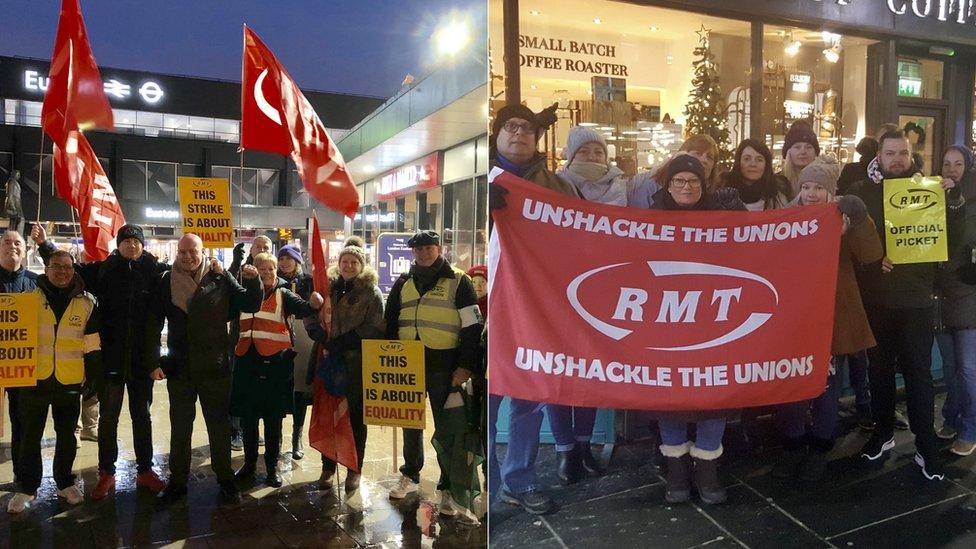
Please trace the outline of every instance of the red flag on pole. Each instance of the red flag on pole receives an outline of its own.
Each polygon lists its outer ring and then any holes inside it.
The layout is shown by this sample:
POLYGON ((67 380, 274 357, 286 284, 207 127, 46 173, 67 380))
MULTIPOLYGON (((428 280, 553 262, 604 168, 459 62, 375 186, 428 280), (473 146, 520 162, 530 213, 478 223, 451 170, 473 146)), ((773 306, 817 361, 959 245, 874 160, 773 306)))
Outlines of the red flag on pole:
POLYGON ((112 244, 119 229, 126 223, 113 189, 90 144, 80 131, 72 131, 67 134, 64 146, 54 145, 54 163, 56 187, 62 196, 78 213, 87 256, 89 260, 105 260, 113 249, 112 244))
POLYGON ((88 39, 78 0, 63 0, 49 74, 49 79, 42 110, 42 126, 47 134, 58 144, 63 144, 68 132, 76 129, 101 128, 110 129, 114 127, 113 113, 104 91, 104 87, 88 39))
POLYGON ((341 154, 331 140, 313 108, 289 74, 255 33, 245 26, 244 37, 242 81, 242 108, 241 149, 260 150, 284 155, 291 154, 307 192, 321 203, 352 218, 359 209, 358 191, 347 170, 341 154))

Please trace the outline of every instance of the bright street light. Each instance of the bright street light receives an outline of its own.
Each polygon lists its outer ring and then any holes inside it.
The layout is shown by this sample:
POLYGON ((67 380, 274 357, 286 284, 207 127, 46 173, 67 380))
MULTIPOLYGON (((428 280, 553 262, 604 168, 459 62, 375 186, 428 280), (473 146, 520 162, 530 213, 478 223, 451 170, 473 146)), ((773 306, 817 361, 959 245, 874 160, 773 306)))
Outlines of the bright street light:
POLYGON ((441 27, 435 34, 435 38, 438 55, 441 57, 453 57, 465 47, 471 39, 469 26, 465 20, 452 19, 441 27))

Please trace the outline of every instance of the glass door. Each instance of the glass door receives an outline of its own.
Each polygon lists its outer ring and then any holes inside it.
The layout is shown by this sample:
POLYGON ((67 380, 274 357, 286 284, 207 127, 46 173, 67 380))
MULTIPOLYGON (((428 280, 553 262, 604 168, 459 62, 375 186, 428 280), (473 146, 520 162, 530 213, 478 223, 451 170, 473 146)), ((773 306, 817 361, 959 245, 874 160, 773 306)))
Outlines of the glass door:
POLYGON ((899 104, 899 114, 898 125, 903 129, 912 145, 913 154, 921 161, 923 174, 937 173, 940 166, 945 143, 945 128, 946 108, 939 106, 927 106, 899 104))

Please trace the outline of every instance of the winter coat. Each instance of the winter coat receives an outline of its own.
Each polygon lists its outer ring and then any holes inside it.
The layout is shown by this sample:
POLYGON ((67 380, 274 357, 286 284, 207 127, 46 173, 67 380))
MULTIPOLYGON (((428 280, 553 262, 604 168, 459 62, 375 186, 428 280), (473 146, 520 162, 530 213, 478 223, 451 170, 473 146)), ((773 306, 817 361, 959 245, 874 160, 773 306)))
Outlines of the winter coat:
MULTIPOLYGON (((170 377, 184 377, 196 382, 228 376, 230 372, 228 361, 229 347, 228 321, 239 317, 241 312, 256 312, 261 308, 262 290, 259 278, 243 279, 241 285, 226 271, 220 274, 209 271, 203 277, 199 286, 188 304, 189 314, 172 303, 171 272, 167 271, 159 280, 153 297, 149 328, 154 337, 157 352, 153 361, 170 377), (168 357, 158 357, 159 339, 163 319, 168 320, 168 357)), ((155 363, 149 367, 155 369, 155 363)))
POLYGON ((969 329, 976 328, 976 286, 961 282, 958 272, 961 267, 971 261, 972 251, 976 246, 976 172, 969 170, 958 184, 966 203, 961 228, 960 237, 950 244, 948 261, 941 263, 937 272, 936 285, 940 297, 941 317, 943 326, 954 329, 969 329))
POLYGON ((332 308, 331 336, 327 339, 316 317, 305 318, 305 323, 307 331, 318 344, 328 347, 329 353, 341 353, 348 375, 350 385, 348 391, 362 391, 362 361, 361 342, 365 339, 381 339, 385 337, 386 326, 383 314, 384 307, 382 294, 377 285, 379 276, 371 266, 365 266, 362 272, 354 279, 348 282, 343 280, 336 267, 331 267, 328 272, 330 283, 330 300, 332 308))
POLYGON ((0 291, 7 293, 14 293, 31 292, 37 288, 38 275, 22 267, 17 270, 12 272, 0 267, 0 291))
POLYGON ((632 178, 628 189, 627 202, 628 207, 643 209, 650 209, 653 203, 652 197, 662 188, 654 178, 658 170, 640 172, 632 178))
POLYGON ((845 165, 841 171, 837 184, 837 195, 843 195, 848 194, 851 186, 857 181, 866 177, 868 167, 872 159, 863 157, 857 162, 849 163, 845 165))
MULTIPOLYGON (((310 364, 313 362, 313 356, 314 342, 304 327, 302 322, 296 321, 296 317, 289 317, 295 353, 293 374, 294 392, 312 393, 312 386, 306 381, 310 364)), ((305 300, 309 299, 313 290, 312 276, 304 272, 291 280, 279 275, 284 287, 305 300)))
POLYGON ((870 327, 861 297, 855 269, 880 261, 883 256, 881 241, 875 229, 874 219, 868 216, 860 222, 851 225, 841 239, 834 317, 834 326, 831 350, 832 356, 851 354, 876 346, 876 342, 870 327))
MULTIPOLYGON (((258 353, 256 347, 252 344, 243 356, 236 356, 232 384, 230 411, 231 415, 237 417, 255 416, 265 418, 281 417, 293 411, 294 389, 293 381, 295 350, 291 348, 271 356, 263 356, 258 353)), ((317 312, 308 302, 286 288, 287 282, 283 279, 279 278, 272 288, 263 291, 262 300, 267 299, 273 293, 282 288, 282 311, 286 321, 291 317, 303 318, 317 316, 317 312)), ((292 342, 296 336, 292 333, 292 342)))
MULTIPOLYGON (((153 346, 154 337, 146 328, 151 301, 161 274, 170 268, 145 250, 137 260, 128 260, 115 249, 106 260, 87 263, 75 263, 75 270, 82 278, 87 289, 98 301, 101 320, 100 335, 103 354, 104 374, 112 378, 122 380, 147 378, 154 368, 149 366, 157 361, 152 356, 158 355, 159 349, 153 346)), ((39 248, 40 255, 46 261, 56 249, 50 241, 46 241, 39 248)))
MULTIPOLYGON (((520 177, 553 191, 566 195, 580 197, 579 193, 574 186, 562 179, 547 168, 545 155, 538 153, 530 162, 520 177)), ((497 157, 493 156, 489 159, 492 167, 500 167, 497 157)))
MULTIPOLYGON (((883 273, 879 260, 857 271, 858 283, 865 306, 876 305, 894 309, 923 308, 931 308, 938 264, 934 262, 895 265, 891 273, 883 273)), ((868 214, 872 218, 883 249, 886 249, 885 234, 885 223, 883 199, 883 179, 876 183, 870 176, 855 183, 851 188, 850 193, 859 197, 866 204, 868 214)), ((950 249, 954 246, 964 227, 964 200, 961 196, 957 198, 947 198, 946 229, 947 242, 950 249)))
POLYGON ((748 191, 742 185, 733 183, 730 176, 731 172, 724 172, 720 178, 720 188, 725 187, 735 188, 739 191, 740 197, 746 207, 750 211, 764 211, 784 208, 789 206, 792 189, 791 185, 785 177, 779 174, 774 174, 773 179, 773 184, 775 187, 775 192, 771 191, 766 195, 750 201, 748 191))
POLYGON ((557 176, 573 185, 584 199, 597 203, 623 206, 627 205, 628 188, 629 182, 623 172, 615 166, 610 166, 606 174, 597 181, 586 181, 567 166, 556 172, 557 176))

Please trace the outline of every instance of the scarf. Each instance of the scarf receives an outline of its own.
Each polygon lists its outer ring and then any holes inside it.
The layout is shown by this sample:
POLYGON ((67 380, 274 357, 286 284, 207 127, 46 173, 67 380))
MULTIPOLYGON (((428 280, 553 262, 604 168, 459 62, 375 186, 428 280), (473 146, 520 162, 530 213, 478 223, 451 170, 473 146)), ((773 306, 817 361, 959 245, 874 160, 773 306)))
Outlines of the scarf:
POLYGON ((574 162, 556 174, 563 179, 573 184, 586 200, 603 204, 622 206, 627 206, 627 182, 622 171, 616 167, 609 167, 604 164, 585 162, 574 162))
POLYGON ((172 270, 171 279, 171 285, 172 303, 187 314, 189 303, 196 291, 202 279, 210 270, 210 261, 205 257, 199 268, 193 271, 185 271, 176 264, 172 270))

